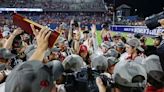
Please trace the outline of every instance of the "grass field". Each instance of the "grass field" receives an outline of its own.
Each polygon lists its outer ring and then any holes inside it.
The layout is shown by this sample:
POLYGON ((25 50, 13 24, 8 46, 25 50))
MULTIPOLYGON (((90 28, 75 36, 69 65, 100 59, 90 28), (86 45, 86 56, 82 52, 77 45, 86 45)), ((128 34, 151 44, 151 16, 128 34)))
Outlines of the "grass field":
MULTIPOLYGON (((147 37, 147 39, 146 44, 149 45, 153 45, 153 39, 151 37, 147 37)), ((97 31, 97 35, 98 43, 100 44, 102 41, 100 34, 100 31, 97 31)), ((126 37, 128 33, 122 33, 123 36, 126 37)), ((112 35, 116 34, 114 33, 116 32, 112 32, 112 35)))

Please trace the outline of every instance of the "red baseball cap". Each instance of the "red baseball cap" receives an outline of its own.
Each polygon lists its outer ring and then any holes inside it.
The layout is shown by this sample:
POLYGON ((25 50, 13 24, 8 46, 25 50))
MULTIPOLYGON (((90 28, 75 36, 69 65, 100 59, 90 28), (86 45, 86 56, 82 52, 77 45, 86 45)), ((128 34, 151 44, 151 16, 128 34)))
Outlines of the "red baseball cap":
POLYGON ((87 46, 85 45, 80 45, 80 48, 79 53, 84 52, 88 52, 87 46))

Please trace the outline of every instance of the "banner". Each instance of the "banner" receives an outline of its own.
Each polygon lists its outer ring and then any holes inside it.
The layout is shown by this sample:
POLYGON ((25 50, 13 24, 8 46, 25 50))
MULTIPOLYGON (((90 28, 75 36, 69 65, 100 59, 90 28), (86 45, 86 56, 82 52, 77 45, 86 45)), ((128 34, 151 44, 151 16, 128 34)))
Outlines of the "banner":
POLYGON ((109 28, 113 31, 120 32, 136 33, 140 33, 146 35, 150 35, 154 36, 159 34, 159 33, 164 31, 164 29, 160 27, 152 30, 150 30, 145 26, 124 26, 118 25, 114 25, 109 28))

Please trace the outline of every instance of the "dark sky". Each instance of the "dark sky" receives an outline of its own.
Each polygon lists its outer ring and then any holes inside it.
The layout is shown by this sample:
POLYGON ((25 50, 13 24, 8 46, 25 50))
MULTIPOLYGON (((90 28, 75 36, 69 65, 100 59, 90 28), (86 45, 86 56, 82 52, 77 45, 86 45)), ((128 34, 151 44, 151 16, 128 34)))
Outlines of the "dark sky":
MULTIPOLYGON (((116 6, 118 6, 125 3, 126 4, 132 7, 131 12, 132 10, 132 14, 134 14, 134 9, 137 9, 138 11, 137 10, 136 14, 142 17, 146 17, 151 15, 154 14, 158 13, 162 11, 164 6, 164 0, 115 0, 116 6)), ((110 3, 111 3, 114 1, 112 0, 104 0, 110 3)))

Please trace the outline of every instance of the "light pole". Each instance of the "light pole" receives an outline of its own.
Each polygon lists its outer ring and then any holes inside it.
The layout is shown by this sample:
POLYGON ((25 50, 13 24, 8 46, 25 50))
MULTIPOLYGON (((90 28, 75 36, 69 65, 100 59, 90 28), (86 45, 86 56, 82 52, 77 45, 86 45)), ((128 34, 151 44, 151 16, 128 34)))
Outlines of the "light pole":
POLYGON ((115 0, 113 0, 113 25, 115 25, 115 0))

